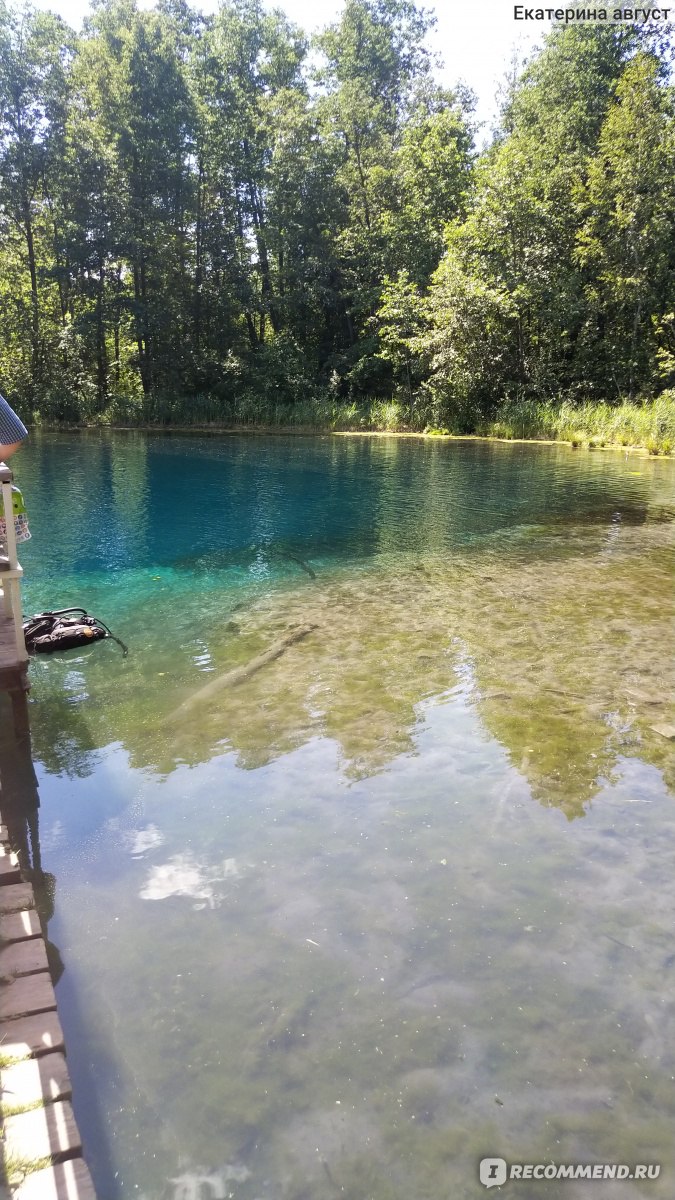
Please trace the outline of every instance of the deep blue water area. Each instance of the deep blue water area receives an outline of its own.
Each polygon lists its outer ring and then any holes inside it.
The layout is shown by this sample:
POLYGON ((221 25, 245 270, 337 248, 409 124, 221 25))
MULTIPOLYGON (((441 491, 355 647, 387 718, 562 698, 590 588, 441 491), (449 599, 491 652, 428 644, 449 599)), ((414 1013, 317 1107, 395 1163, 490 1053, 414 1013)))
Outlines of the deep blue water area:
POLYGON ((278 550, 293 552, 306 559, 376 554, 384 531, 399 551, 414 551, 429 527, 448 550, 486 535, 527 524, 576 519, 605 522, 622 509, 628 521, 640 520, 651 495, 655 466, 632 472, 620 456, 577 454, 556 447, 508 446, 477 442, 441 443, 431 440, 237 435, 214 437, 91 433, 41 436, 17 462, 17 471, 30 496, 35 543, 23 556, 36 569, 28 574, 28 596, 32 596, 45 573, 95 574, 163 566, 187 569, 260 561, 278 550))

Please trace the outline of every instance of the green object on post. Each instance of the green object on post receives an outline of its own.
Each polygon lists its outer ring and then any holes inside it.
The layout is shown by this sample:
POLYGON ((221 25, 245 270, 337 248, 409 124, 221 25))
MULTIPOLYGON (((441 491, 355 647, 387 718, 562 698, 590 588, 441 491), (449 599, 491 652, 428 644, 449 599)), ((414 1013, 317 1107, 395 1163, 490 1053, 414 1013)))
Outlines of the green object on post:
MULTIPOLYGON (((16 485, 12 485, 12 508, 15 525, 15 533, 17 542, 23 542, 32 538, 28 525, 27 512, 22 492, 16 485)), ((6 526, 4 506, 4 499, 0 490, 0 539, 4 539, 6 535, 6 526)))
MULTIPOLYGON (((15 516, 27 513, 22 493, 16 485, 12 485, 12 508, 15 516)), ((0 517, 4 518, 5 514, 4 509, 4 498, 0 492, 0 517)))

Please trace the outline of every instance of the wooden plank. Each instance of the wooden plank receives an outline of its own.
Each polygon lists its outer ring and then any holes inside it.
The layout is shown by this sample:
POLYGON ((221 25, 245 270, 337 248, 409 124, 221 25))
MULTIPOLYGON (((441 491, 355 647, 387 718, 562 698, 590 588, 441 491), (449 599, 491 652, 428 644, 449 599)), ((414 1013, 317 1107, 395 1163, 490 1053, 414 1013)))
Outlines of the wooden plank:
POLYGON ((28 677, 28 662, 18 665, 7 670, 0 665, 0 692, 7 692, 12 695, 20 693, 22 694, 30 691, 30 683, 28 677))
POLYGON ((57 1166, 36 1172, 28 1176, 18 1189, 12 1192, 12 1200, 97 1200, 89 1171, 82 1158, 75 1158, 57 1166))
POLYGON ((47 971, 41 973, 7 980, 0 988, 0 1019, 3 1020, 40 1013, 57 1007, 51 977, 47 971))
POLYGON ((0 1027, 0 1044, 3 1054, 10 1058, 24 1058, 30 1055, 41 1055, 56 1050, 61 1051, 65 1050, 63 1033, 56 1010, 51 1010, 40 1014, 4 1022, 0 1027))
POLYGON ((26 883, 10 884, 0 888, 0 913, 15 912, 34 907, 34 896, 32 886, 26 883))
POLYGON ((15 942, 0 950, 0 977, 25 976, 49 970, 45 946, 41 938, 20 942, 15 942))
MULTIPOLYGON (((16 635, 13 620, 4 613, 4 599, 0 609, 0 670, 10 672, 25 666, 26 660, 26 654, 18 649, 16 643, 16 635)), ((3 578, 8 578, 11 572, 3 572, 0 578, 0 584, 3 578)))
POLYGON ((67 1101, 60 1101, 29 1112, 6 1118, 4 1122, 4 1140, 3 1147, 6 1160, 12 1158, 29 1161, 53 1156, 58 1161, 74 1157, 81 1153, 81 1140, 74 1117, 71 1104, 67 1101))
POLYGON ((27 1107, 39 1100, 48 1103, 71 1098, 72 1089, 64 1055, 60 1053, 50 1053, 38 1058, 32 1058, 0 1070, 0 1084, 3 1102, 7 1109, 27 1107))
POLYGON ((0 914, 0 942, 7 943, 41 936, 41 927, 36 909, 26 909, 20 912, 0 914))
POLYGON ((19 861, 17 855, 6 846, 0 843, 0 885, 16 884, 21 882, 21 875, 19 867, 19 861))

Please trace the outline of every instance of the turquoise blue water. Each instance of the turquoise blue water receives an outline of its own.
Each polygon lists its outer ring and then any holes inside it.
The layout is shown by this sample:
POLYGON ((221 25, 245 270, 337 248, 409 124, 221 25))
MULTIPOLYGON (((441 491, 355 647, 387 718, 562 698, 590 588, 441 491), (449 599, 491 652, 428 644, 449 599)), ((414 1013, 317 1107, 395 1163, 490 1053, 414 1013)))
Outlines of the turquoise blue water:
MULTIPOLYGON (((674 1183, 673 769, 670 725, 674 470, 672 462, 552 447, 366 438, 195 437, 96 433, 40 436, 15 460, 34 535, 23 549, 26 611, 83 604, 129 644, 128 658, 111 642, 32 662, 31 716, 40 801, 40 849, 53 896, 49 935, 60 957, 58 992, 78 1120, 101 1200, 276 1200, 479 1196, 478 1162, 484 1154, 517 1161, 661 1163, 658 1181, 591 1185, 613 1196, 672 1196, 674 1183)), ((584 1197, 591 1184, 547 1182, 545 1196, 584 1197)), ((540 1200, 542 1186, 521 1182, 518 1196, 540 1200)))
POLYGON ((633 471, 636 462, 600 455, 576 455, 556 448, 469 443, 443 444, 436 441, 354 438, 148 436, 129 434, 45 435, 24 453, 19 472, 31 496, 31 523, 37 539, 26 561, 36 565, 28 584, 29 599, 40 600, 39 572, 63 572, 64 560, 75 577, 160 567, 196 570, 238 568, 256 576, 255 563, 269 576, 282 570, 274 551, 290 551, 309 559, 336 561, 375 554, 392 532, 398 551, 413 551, 428 533, 449 549, 519 525, 577 518, 603 522, 622 508, 625 520, 639 521, 650 498, 653 474, 660 474, 664 464, 639 463, 641 471, 633 471))

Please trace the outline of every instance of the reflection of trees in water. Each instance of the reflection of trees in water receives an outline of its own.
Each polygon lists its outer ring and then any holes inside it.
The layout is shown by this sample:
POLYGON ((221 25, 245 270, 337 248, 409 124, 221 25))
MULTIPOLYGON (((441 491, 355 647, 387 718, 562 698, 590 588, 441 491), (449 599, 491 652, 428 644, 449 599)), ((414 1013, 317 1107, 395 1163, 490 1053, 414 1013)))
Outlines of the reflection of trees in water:
MULTIPOLYGON (((224 741, 239 751, 242 766, 259 766, 316 733, 332 736, 341 746, 345 771, 363 777, 383 768, 395 755, 413 748, 419 700, 453 689, 461 677, 462 657, 471 663, 469 693, 486 728, 502 744, 540 802, 577 817, 628 754, 664 770, 667 783, 667 744, 651 731, 651 724, 665 713, 669 668, 663 654, 672 588, 662 560, 664 529, 626 527, 613 539, 611 556, 606 553, 606 528, 617 528, 610 515, 610 525, 578 531, 579 551, 573 556, 557 533, 538 532, 534 559, 528 530, 524 543, 493 547, 490 553, 445 560, 430 555, 404 570, 323 586, 278 606, 288 621, 310 619, 320 627, 309 639, 245 685, 219 697, 174 731, 170 745, 164 737, 162 766, 169 771, 171 756, 197 763, 224 741)), ((242 633, 259 636, 261 615, 241 614, 242 633)))
POLYGON ((58 982, 64 970, 59 950, 47 939, 47 926, 54 914, 56 882, 54 875, 43 870, 41 858, 39 823, 40 802, 36 775, 34 769, 25 695, 15 696, 15 714, 12 713, 12 704, 8 695, 0 695, 0 807, 11 847, 17 853, 23 879, 32 884, 36 906, 45 938, 48 960, 54 983, 58 982))
POLYGON ((473 702, 486 730, 502 744, 539 802, 578 816, 627 754, 667 771, 668 744, 650 730, 654 721, 664 720, 668 665, 663 653, 672 590, 663 555, 668 526, 643 518, 638 505, 626 524, 609 511, 604 524, 569 528, 524 526, 520 535, 488 540, 477 549, 450 555, 432 546, 417 557, 371 563, 363 572, 326 573, 298 588, 277 590, 237 608, 235 623, 229 621, 228 596, 224 596, 222 621, 195 608, 172 615, 180 606, 168 590, 147 639, 122 665, 105 661, 106 647, 78 668, 87 688, 84 701, 65 692, 66 668, 50 660, 48 686, 36 678, 35 752, 48 771, 80 777, 94 772, 96 748, 121 741, 135 766, 170 773, 179 761, 197 765, 228 746, 237 750, 242 767, 260 767, 315 736, 330 736, 340 747, 343 770, 353 779, 375 774, 400 754, 414 750, 420 702, 459 688, 473 702), (319 626, 312 635, 244 683, 223 692, 176 724, 167 719, 184 699, 202 686, 205 678, 193 654, 195 634, 211 668, 224 673, 255 658, 292 625, 306 622, 319 626), (471 680, 462 677, 462 662, 471 662, 471 680), (62 671, 65 689, 56 689, 62 671))
POLYGON ((89 776, 94 772, 97 760, 96 751, 104 744, 84 716, 80 707, 70 702, 67 696, 61 693, 48 693, 45 689, 38 687, 33 692, 35 702, 32 707, 35 714, 32 731, 33 755, 50 774, 81 778, 89 776))

